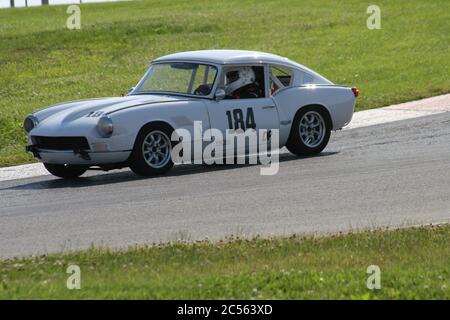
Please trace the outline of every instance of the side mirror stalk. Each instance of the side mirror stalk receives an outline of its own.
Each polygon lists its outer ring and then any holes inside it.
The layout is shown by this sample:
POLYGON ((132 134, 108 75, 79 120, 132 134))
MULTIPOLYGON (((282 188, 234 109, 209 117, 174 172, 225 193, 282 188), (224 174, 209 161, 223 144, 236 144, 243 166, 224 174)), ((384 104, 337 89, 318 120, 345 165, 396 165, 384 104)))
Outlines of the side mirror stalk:
POLYGON ((226 94, 225 90, 224 90, 220 88, 218 88, 215 92, 215 93, 214 97, 216 101, 219 101, 224 99, 226 95, 226 94))

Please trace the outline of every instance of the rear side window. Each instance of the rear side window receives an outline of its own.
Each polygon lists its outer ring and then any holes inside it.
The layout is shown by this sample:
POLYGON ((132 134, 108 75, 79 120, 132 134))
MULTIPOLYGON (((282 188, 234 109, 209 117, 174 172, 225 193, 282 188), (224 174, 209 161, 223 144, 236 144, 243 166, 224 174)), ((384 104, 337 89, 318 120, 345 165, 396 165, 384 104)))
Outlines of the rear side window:
POLYGON ((307 73, 304 73, 303 80, 303 84, 313 84, 314 82, 314 77, 311 75, 307 73))
POLYGON ((292 77, 293 73, 291 69, 283 67, 277 66, 270 66, 270 88, 272 96, 274 94, 281 89, 287 87, 291 86, 292 82, 292 77))

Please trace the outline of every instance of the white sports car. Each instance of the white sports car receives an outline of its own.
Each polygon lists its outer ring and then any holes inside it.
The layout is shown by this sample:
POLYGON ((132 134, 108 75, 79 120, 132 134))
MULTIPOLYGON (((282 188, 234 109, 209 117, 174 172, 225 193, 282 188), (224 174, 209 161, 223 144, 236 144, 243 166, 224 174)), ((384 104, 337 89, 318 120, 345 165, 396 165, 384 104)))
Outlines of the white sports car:
MULTIPOLYGON (((205 50, 172 54, 156 59, 136 86, 125 96, 76 101, 55 105, 28 115, 24 122, 24 128, 28 134, 28 150, 43 163, 49 172, 58 177, 74 178, 95 167, 105 170, 126 167, 141 175, 153 175, 167 172, 174 164, 171 153, 174 143, 171 138, 173 132, 179 129, 187 130, 195 140, 195 123, 201 123, 201 130, 215 129, 224 132, 232 130, 278 130, 279 148, 286 146, 289 151, 297 155, 307 155, 319 153, 327 146, 331 130, 339 129, 351 122, 358 90, 337 85, 310 69, 283 57, 260 52, 233 50, 205 50)), ((225 149, 227 142, 222 142, 225 149)))

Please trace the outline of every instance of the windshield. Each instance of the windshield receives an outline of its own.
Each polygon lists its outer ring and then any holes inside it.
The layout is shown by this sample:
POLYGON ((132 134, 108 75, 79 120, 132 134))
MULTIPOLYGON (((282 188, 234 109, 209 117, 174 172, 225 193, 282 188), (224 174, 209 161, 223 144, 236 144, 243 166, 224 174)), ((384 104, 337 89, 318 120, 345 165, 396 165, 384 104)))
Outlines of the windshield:
POLYGON ((180 62, 174 63, 160 63, 152 65, 144 78, 133 92, 133 94, 138 93, 145 93, 164 92, 205 96, 209 95, 212 89, 217 73, 217 68, 213 66, 203 64, 180 62))

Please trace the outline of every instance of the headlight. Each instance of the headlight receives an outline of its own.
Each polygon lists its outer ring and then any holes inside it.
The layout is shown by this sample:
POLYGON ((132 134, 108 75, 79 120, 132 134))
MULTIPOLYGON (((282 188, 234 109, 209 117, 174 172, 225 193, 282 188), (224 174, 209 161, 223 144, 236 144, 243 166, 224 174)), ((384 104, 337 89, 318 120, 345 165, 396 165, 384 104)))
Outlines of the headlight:
POLYGON ((107 116, 103 116, 99 118, 97 125, 97 130, 102 137, 107 138, 111 136, 113 132, 113 123, 111 119, 107 116))
POLYGON ((28 133, 34 128, 38 125, 39 121, 38 120, 35 116, 31 115, 30 115, 25 118, 23 126, 25 131, 28 133))

